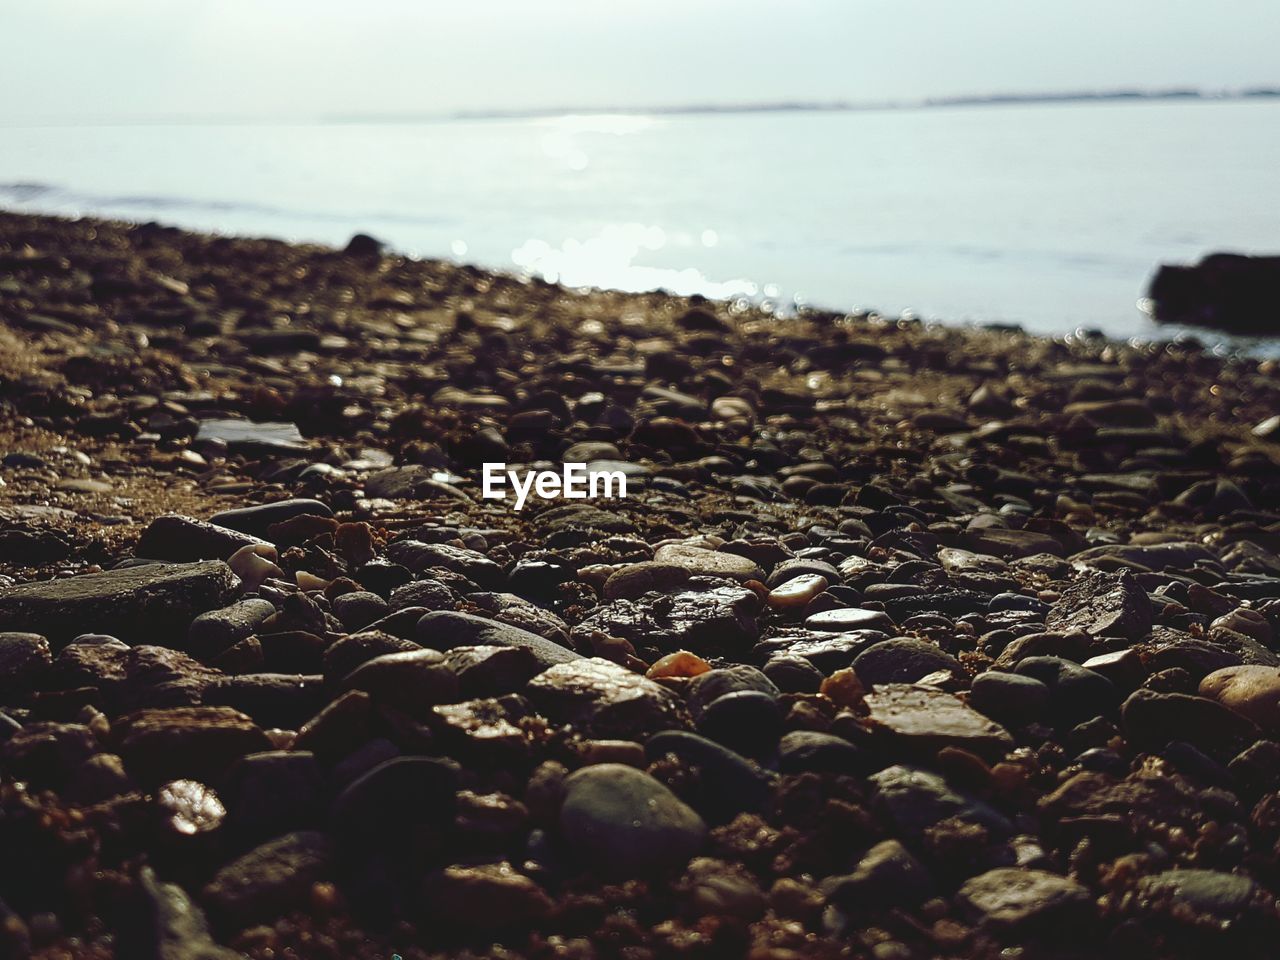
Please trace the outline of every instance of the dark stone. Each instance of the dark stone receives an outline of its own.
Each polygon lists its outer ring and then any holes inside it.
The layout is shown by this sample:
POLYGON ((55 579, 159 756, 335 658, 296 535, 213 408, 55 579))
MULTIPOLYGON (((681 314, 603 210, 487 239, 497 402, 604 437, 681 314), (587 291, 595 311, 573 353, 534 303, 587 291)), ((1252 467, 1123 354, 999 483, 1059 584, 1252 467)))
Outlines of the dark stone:
POLYGON ((891 683, 912 683, 932 673, 944 671, 963 676, 963 669, 956 659, 933 644, 926 641, 902 637, 891 639, 874 644, 858 655, 853 662, 853 667, 861 681, 868 686, 891 683))
POLYGON ((1057 725, 1070 727, 1095 717, 1111 714, 1119 704, 1119 694, 1108 679, 1067 660, 1056 657, 1029 657, 1020 661, 1014 671, 1019 675, 1033 677, 1050 688, 1050 714, 1057 725))
POLYGON ((840 774, 856 776, 865 774, 873 762, 864 751, 847 740, 831 734, 806 730, 794 730, 783 735, 778 744, 778 769, 785 774, 791 774, 807 772, 840 774))
POLYGON ((266 544, 267 541, 240 531, 182 515, 164 515, 154 519, 143 532, 134 551, 137 557, 160 561, 226 560, 242 547, 266 544))
POLYGON ((933 895, 935 886, 927 868, 897 840, 891 839, 877 844, 863 856, 851 874, 829 878, 822 887, 828 901, 848 913, 863 913, 891 907, 913 908, 933 895))
POLYGON ((311 499, 291 499, 271 503, 251 506, 223 511, 210 518, 209 523, 259 537, 267 537, 270 526, 298 516, 309 515, 332 518, 332 510, 324 503, 311 499))
POLYGON ((763 757, 772 751, 782 733, 783 717, 781 706, 771 694, 750 690, 743 690, 719 696, 704 707, 697 721, 697 732, 746 756, 763 757))
POLYGON ((580 654, 559 644, 523 629, 470 614, 451 611, 433 611, 418 619, 414 636, 421 645, 431 649, 446 651, 461 646, 527 647, 543 668, 580 659, 580 654))
POLYGON ((647 774, 625 765, 607 763, 581 768, 565 780, 565 798, 559 813, 559 828, 573 854, 607 876, 626 878, 664 874, 683 867, 703 846, 707 826, 698 814, 675 796, 666 786, 647 774))
POLYGON ((1146 689, 1138 689, 1124 702, 1121 713, 1125 737, 1139 749, 1159 750, 1171 741, 1182 740, 1192 744, 1210 756, 1223 761, 1228 760, 1250 743, 1260 739, 1260 731, 1252 721, 1209 699, 1180 693, 1159 693, 1146 689))
POLYGON ((1214 253, 1206 256, 1196 265, 1161 265, 1152 279, 1147 295, 1154 304, 1156 321, 1217 329, 1243 335, 1274 334, 1278 331, 1273 320, 1280 300, 1280 256, 1249 256, 1231 253, 1214 253))
POLYGON ((558 723, 570 723, 594 737, 635 739, 642 735, 682 726, 676 695, 661 685, 610 661, 599 658, 579 658, 571 662, 556 665, 531 678, 526 687, 527 695, 547 717, 558 723))
POLYGON ((971 684, 969 703, 976 710, 1000 722, 1017 726, 1041 719, 1048 710, 1051 696, 1050 689, 1047 685, 1034 677, 996 671, 989 671, 976 676, 971 684))
POLYGON ((1150 632, 1152 623, 1152 607, 1146 593, 1130 573, 1125 571, 1114 574, 1097 572, 1069 586, 1053 606, 1046 619, 1046 629, 1063 633, 1082 631, 1092 637, 1122 639, 1131 643, 1140 641, 1150 632))
POLYGON ((645 745, 646 756, 651 762, 670 754, 699 770, 700 774, 690 802, 711 823, 727 822, 741 812, 759 812, 764 810, 773 797, 773 776, 732 750, 700 735, 684 731, 664 731, 649 738, 645 745))
POLYGON ((146 564, 48 581, 35 582, 0 590, 0 629, 32 631, 47 637, 55 643, 64 643, 79 634, 94 631, 158 640, 165 645, 179 645, 191 621, 200 613, 227 605, 238 582, 229 567, 219 560, 185 564, 146 564))
POLYGON ((203 889, 201 899, 219 922, 238 928, 259 921, 267 921, 309 904, 313 884, 331 877, 332 855, 329 842, 323 833, 304 831, 284 835, 261 845, 221 868, 203 889))
POLYGON ((458 787, 459 766, 451 760, 416 756, 394 758, 378 765, 348 785, 335 799, 330 816, 330 831, 340 845, 358 855, 396 842, 418 827, 437 833, 452 827, 458 787))

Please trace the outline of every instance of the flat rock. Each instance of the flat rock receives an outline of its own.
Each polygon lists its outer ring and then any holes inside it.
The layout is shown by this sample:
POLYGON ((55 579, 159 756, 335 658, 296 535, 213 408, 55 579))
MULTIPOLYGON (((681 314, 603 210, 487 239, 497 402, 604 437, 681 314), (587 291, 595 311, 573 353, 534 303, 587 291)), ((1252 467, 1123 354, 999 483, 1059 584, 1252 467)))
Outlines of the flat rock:
POLYGON ((420 713, 432 705, 451 702, 458 699, 458 680, 441 652, 428 649, 385 654, 364 662, 343 679, 340 686, 344 690, 362 690, 370 694, 376 703, 386 704, 411 715, 420 713))
POLYGON ((475 550, 443 544, 428 543, 412 540, 398 540, 388 545, 387 558, 417 573, 437 566, 461 575, 483 588, 493 588, 502 584, 505 578, 502 568, 483 554, 475 550))
POLYGON ((560 830, 573 854, 608 876, 623 878, 661 874, 681 868, 701 849, 707 833, 704 820, 658 780, 630 766, 608 763, 581 768, 565 780, 565 798, 559 814, 560 830))
POLYGON ((866 696, 870 722, 877 733, 898 746, 923 753, 931 753, 948 746, 961 748, 992 759, 1000 757, 1014 745, 1013 739, 1003 727, 974 710, 952 694, 934 688, 904 684, 886 684, 877 687, 866 696))
POLYGON ((1012 824, 1000 813, 984 802, 960 792, 950 786, 943 777, 934 772, 903 765, 895 765, 884 769, 868 778, 874 789, 872 804, 889 818, 903 837, 912 844, 918 843, 928 828, 945 819, 953 818, 985 827, 995 837, 1004 837, 1012 834, 1012 824))
POLYGON ((1190 907, 1195 913, 1222 922, 1230 922, 1248 910, 1259 890, 1257 883, 1249 877, 1220 871, 1201 869, 1176 869, 1141 878, 1138 882, 1138 893, 1143 899, 1147 910, 1165 910, 1176 915, 1178 905, 1190 907))
POLYGON ((751 646, 758 635, 756 617, 760 604, 758 596, 749 589, 736 586, 721 586, 705 590, 686 590, 671 594, 647 594, 636 600, 617 600, 600 606, 573 630, 574 641, 587 641, 596 630, 630 641, 638 650, 659 654, 685 649, 700 653, 741 651, 751 646))
POLYGON ((1045 552, 1055 556, 1065 556, 1065 551, 1061 542, 1053 537, 1037 531, 987 527, 967 530, 964 536, 965 545, 977 553, 987 554, 1006 559, 1027 557, 1045 552))
POLYGON ((695 575, 729 578, 740 581, 754 580, 761 581, 765 580, 765 573, 754 561, 738 555, 685 544, 668 544, 658 548, 654 555, 654 562, 670 564, 683 568, 695 575))
POLYGON ((1172 741, 1184 741, 1221 760, 1226 760, 1260 737, 1260 730, 1252 720, 1211 699, 1179 693, 1160 693, 1144 688, 1134 692, 1124 702, 1121 713, 1124 732, 1132 744, 1142 749, 1159 749, 1172 741))
POLYGON ((1049 926, 1081 920, 1090 916, 1094 908, 1088 889, 1068 878, 1045 871, 1010 867, 995 869, 971 878, 962 885, 956 896, 957 902, 975 921, 997 930, 1020 931, 1037 926, 1049 926))
POLYGON ((554 666, 531 679, 525 692, 538 708, 550 718, 560 723, 571 723, 593 737, 635 739, 641 735, 684 726, 678 711, 679 698, 671 691, 659 684, 610 661, 599 658, 584 658, 554 666))
POLYGON ((541 666, 548 667, 580 659, 580 654, 562 645, 520 628, 470 614, 451 611, 434 611, 426 614, 418 620, 414 635, 420 645, 431 649, 447 651, 460 646, 526 647, 541 666))
POLYGON ((124 759, 130 773, 144 783, 152 784, 175 779, 188 779, 216 783, 234 762, 249 754, 271 750, 272 744, 263 731, 245 714, 227 707, 188 707, 169 709, 147 709, 124 716, 111 729, 116 750, 124 759))
POLYGON ((155 518, 144 530, 134 551, 136 556, 150 560, 186 562, 211 559, 226 560, 243 547, 268 543, 264 539, 236 530, 182 515, 170 514, 155 518))
POLYGON ((218 870, 202 891, 201 900, 220 921, 242 926, 257 921, 269 920, 292 910, 307 907, 314 883, 329 878, 332 867, 332 849, 324 834, 312 830, 287 834, 262 844, 218 870))
POLYGON ((194 706, 201 702, 205 689, 222 674, 184 653, 170 648, 145 645, 131 647, 119 642, 105 643, 72 643, 59 652, 51 667, 46 685, 50 689, 96 688, 99 705, 111 715, 147 708, 194 706))
POLYGON ((691 575, 689 569, 677 563, 649 561, 625 565, 609 576, 603 587, 603 595, 606 600, 636 599, 652 591, 664 592, 680 586, 688 580, 691 575))
POLYGON ((441 472, 421 465, 407 465, 392 468, 371 474, 364 480, 366 497, 393 500, 423 500, 439 497, 467 500, 471 499, 464 492, 436 476, 441 472))
POLYGON ((1150 632, 1152 623, 1152 607, 1146 593, 1129 572, 1112 573, 1096 572, 1066 588, 1046 617, 1046 630, 1064 633, 1082 631, 1095 638, 1122 639, 1133 643, 1142 639, 1150 632))
POLYGON ((208 519, 211 524, 228 528, 257 537, 266 538, 270 527, 298 516, 307 515, 332 517, 332 510, 325 504, 315 499, 289 499, 270 503, 232 509, 220 512, 208 519))
POLYGON ((296 425, 292 423, 278 422, 254 422, 246 420, 222 419, 209 419, 200 422, 196 441, 215 440, 224 442, 230 452, 251 455, 294 455, 307 452, 309 447, 296 425))
POLYGON ((828 610, 812 614, 805 619, 804 627, 811 631, 827 633, 842 633, 863 630, 891 630, 895 627, 892 619, 886 612, 860 608, 848 607, 828 610))
POLYGON ((49 581, 29 583, 0 590, 0 629, 36 632, 56 643, 65 642, 80 634, 94 631, 175 646, 197 614, 228 604, 239 581, 223 561, 207 561, 188 564, 144 564, 49 581))
POLYGON ((932 673, 944 670, 960 676, 964 672, 958 660, 935 645, 926 641, 903 637, 891 639, 874 644, 858 655, 853 662, 854 669, 864 684, 868 686, 890 683, 913 683, 932 673))

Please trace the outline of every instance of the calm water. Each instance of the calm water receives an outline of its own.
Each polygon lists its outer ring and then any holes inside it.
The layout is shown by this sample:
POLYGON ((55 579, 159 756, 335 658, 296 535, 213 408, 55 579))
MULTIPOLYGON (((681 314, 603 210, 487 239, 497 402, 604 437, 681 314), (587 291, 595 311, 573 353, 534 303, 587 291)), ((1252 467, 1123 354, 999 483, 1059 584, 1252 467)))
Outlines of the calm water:
POLYGON ((222 231, 342 244, 355 231, 369 232, 408 252, 537 274, 571 284, 770 298, 784 309, 797 301, 840 309, 857 306, 943 319, 1012 322, 1038 332, 1063 333, 1087 325, 1121 337, 1156 333, 1136 305, 1157 262, 1194 260, 1210 250, 1280 253, 1280 102, 1019 105, 887 112, 486 120, 404 124, 257 126, 245 125, 0 128, 0 205, 28 210, 91 213, 222 231))

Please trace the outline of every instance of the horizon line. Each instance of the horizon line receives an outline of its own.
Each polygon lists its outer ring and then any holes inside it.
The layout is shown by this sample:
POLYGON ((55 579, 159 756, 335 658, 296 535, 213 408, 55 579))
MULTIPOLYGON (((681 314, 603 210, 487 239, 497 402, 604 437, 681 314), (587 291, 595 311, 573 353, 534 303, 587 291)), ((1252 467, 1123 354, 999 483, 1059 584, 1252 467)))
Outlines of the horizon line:
POLYGON ((939 108, 1138 101, 1198 100, 1206 102, 1280 99, 1280 84, 1218 89, 1190 87, 1145 88, 1135 87, 1040 92, 965 94, 896 100, 871 101, 804 99, 744 102, 695 102, 680 104, 616 105, 578 105, 512 108, 472 108, 442 111, 402 111, 322 114, 310 117, 216 116, 167 115, 106 119, 0 119, 0 128, 94 126, 284 125, 289 126, 430 123, 482 120, 550 119, 574 116, 680 116, 759 113, 826 113, 924 110, 939 108))

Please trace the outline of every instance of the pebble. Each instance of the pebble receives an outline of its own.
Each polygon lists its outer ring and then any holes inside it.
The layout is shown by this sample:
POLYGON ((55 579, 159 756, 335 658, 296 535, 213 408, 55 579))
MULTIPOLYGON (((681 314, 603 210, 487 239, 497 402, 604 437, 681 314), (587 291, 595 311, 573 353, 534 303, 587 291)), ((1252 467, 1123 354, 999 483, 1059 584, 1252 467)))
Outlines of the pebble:
POLYGON ((207 611, 194 619, 187 631, 186 649, 202 659, 211 659, 237 642, 257 632, 276 611, 274 606, 268 601, 254 598, 240 601, 222 609, 207 611))
POLYGON ((248 546, 263 545, 266 541, 242 532, 183 515, 172 514, 157 517, 148 524, 141 535, 134 551, 136 556, 152 560, 185 562, 210 559, 227 560, 240 549, 248 546))
POLYGON ((945 747, 957 747, 994 760, 1013 747, 1014 740, 1004 728, 971 708, 958 698, 941 690, 906 684, 885 684, 877 687, 865 697, 871 724, 878 735, 891 739, 896 748, 923 755, 932 754, 945 747))
POLYGON ((583 658, 553 666, 534 677, 527 684, 526 693, 544 714, 558 722, 569 723, 595 737, 630 738, 680 726, 676 695, 656 682, 607 660, 599 658, 583 658))
POLYGON ((449 866, 436 875, 428 878, 424 886, 424 896, 428 915, 441 924, 488 931, 496 927, 520 928, 536 922, 551 912, 553 905, 551 898, 533 879, 515 870, 509 862, 504 861, 499 863, 449 866))
POLYGON ((332 876, 333 856, 328 838, 322 833, 314 831, 298 831, 274 838, 253 849, 219 869, 201 891, 201 901, 219 922, 244 925, 308 906, 313 884, 332 876))
POLYGON ((683 544, 668 544, 658 548, 654 555, 654 562, 678 566, 697 576, 723 577, 743 582, 751 580, 763 581, 766 575, 758 565, 749 559, 735 554, 711 550, 702 547, 683 544))
POLYGON ((893 765, 868 777, 873 788, 872 805, 886 816, 902 838, 912 844, 918 843, 928 829, 943 820, 952 819, 981 826, 993 837, 1008 837, 1013 831, 1013 826, 1003 815, 986 803, 952 788, 942 776, 934 772, 902 765, 893 765))
POLYGON ((973 708, 1003 724, 1018 726, 1044 718, 1048 710, 1051 697, 1050 687, 1034 677, 996 671, 987 671, 974 678, 970 688, 969 703, 973 708))
POLYGON ((866 913, 893 907, 910 908, 918 906, 934 894, 935 884, 926 867, 898 840, 890 839, 876 844, 860 859, 852 873, 828 878, 822 885, 827 901, 848 912, 866 913))
POLYGON ((332 517, 332 509, 323 503, 312 499, 290 499, 264 504, 231 509, 217 513, 210 518, 208 523, 265 539, 271 526, 301 515, 312 515, 320 517, 332 517))
POLYGON ((1005 932, 1037 928, 1046 933, 1062 929, 1064 925, 1086 921, 1093 917, 1095 908, 1088 889, 1068 878, 1041 870, 1008 867, 995 869, 971 878, 962 885, 957 893, 957 901, 972 919, 994 930, 1005 932))
POLYGON ((803 624, 805 628, 816 632, 839 633, 869 630, 894 630, 894 624, 889 615, 881 611, 858 608, 838 608, 815 613, 806 617, 803 624))
POLYGON ((771 609, 782 611, 804 609, 813 599, 821 594, 827 589, 829 582, 826 577, 815 574, 799 574, 769 591, 766 602, 771 609))
POLYGON ((249 754, 270 750, 273 746, 263 731, 246 715, 229 707, 200 706, 165 709, 151 708, 124 716, 112 726, 112 739, 130 774, 147 785, 178 779, 189 779, 205 782, 217 782, 236 761, 249 754))
POLYGON ((601 764, 579 769, 565 780, 565 797, 558 816, 560 830, 572 853, 605 875, 623 878, 657 875, 683 868, 702 847, 708 830, 702 818, 661 783, 645 773, 621 764, 601 764))
POLYGON ((701 772, 689 801, 700 814, 713 824, 728 822, 742 812, 762 812, 773 799, 774 777, 764 769, 731 749, 695 733, 679 730, 656 733, 645 742, 645 751, 650 763, 672 755, 701 772))
POLYGON ((664 592, 677 588, 686 582, 691 575, 690 569, 678 563, 651 561, 643 561, 622 567, 608 577, 603 586, 603 595, 606 600, 636 599, 650 592, 664 592))
POLYGON ((722 695, 709 702, 701 711, 697 721, 697 728, 699 733, 736 751, 750 757, 762 757, 773 751, 782 733, 783 715, 777 700, 768 693, 751 690, 743 690, 722 695))
POLYGON ((338 845, 358 856, 366 856, 387 845, 401 842, 417 828, 439 832, 451 828, 457 803, 458 765, 451 760, 417 756, 389 759, 373 767, 345 787, 334 800, 330 812, 329 829, 338 845))
POLYGON ((778 769, 784 773, 831 773, 857 776, 866 772, 870 762, 866 752, 843 738, 822 732, 807 730, 793 730, 783 735, 778 743, 778 769))
POLYGON ((0 632, 0 696, 11 698, 20 698, 33 688, 52 663, 52 653, 47 639, 39 634, 18 632, 0 632))
POLYGON ((1096 717, 1111 714, 1119 704, 1120 698, 1113 684, 1103 676, 1063 658, 1044 656, 1022 658, 1015 669, 1016 674, 1037 679, 1048 687, 1050 692, 1049 709, 1053 720, 1061 726, 1070 727, 1096 717))
POLYGON ((1153 616, 1150 601, 1145 592, 1129 572, 1111 574, 1099 572, 1075 583, 1063 591, 1061 598, 1053 604, 1046 618, 1046 629, 1062 633, 1081 631, 1095 638, 1113 638, 1135 642, 1142 640, 1151 629, 1153 616))
POLYGON ((417 620, 414 636, 420 645, 431 649, 448 650, 458 646, 490 646, 527 648, 541 666, 548 667, 577 660, 581 656, 573 650, 523 629, 469 614, 451 611, 433 611, 425 614, 417 620))
POLYGON ((1199 695, 1223 705, 1256 723, 1264 732, 1273 733, 1280 730, 1280 668, 1256 665, 1242 665, 1219 669, 1207 675, 1199 684, 1199 695))
POLYGON ((960 663, 953 657, 933 644, 924 641, 907 638, 895 638, 873 644, 857 655, 852 665, 865 686, 895 683, 913 683, 930 674, 940 671, 946 671, 959 675, 964 673, 960 663))

